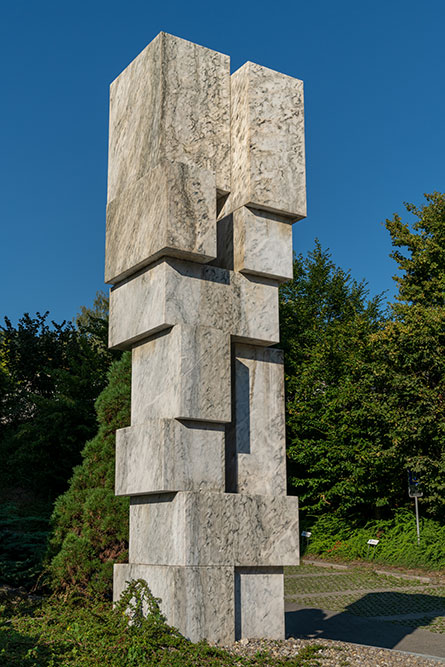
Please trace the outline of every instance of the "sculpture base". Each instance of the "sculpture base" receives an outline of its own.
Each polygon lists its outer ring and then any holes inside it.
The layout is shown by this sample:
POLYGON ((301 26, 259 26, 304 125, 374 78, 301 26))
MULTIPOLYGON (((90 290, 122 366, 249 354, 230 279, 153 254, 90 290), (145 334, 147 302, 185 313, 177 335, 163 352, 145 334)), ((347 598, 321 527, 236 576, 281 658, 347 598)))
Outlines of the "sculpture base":
POLYGON ((154 596, 161 599, 161 609, 170 625, 175 627, 186 637, 194 642, 205 639, 221 644, 229 644, 238 639, 260 637, 274 639, 284 639, 284 597, 283 568, 267 567, 240 568, 211 566, 207 567, 134 564, 120 564, 114 566, 114 601, 118 600, 129 581, 136 579, 145 580, 154 596))

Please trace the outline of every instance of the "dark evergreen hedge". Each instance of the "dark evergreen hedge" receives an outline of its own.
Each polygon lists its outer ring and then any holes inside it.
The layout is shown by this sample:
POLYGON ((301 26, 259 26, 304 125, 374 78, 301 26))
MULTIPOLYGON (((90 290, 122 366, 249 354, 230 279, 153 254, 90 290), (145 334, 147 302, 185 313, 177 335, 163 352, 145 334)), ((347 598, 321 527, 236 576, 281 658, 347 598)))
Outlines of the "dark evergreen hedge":
POLYGON ((113 363, 109 372, 109 383, 96 400, 96 409, 99 428, 97 435, 87 443, 82 453, 83 461, 74 471, 69 488, 56 502, 52 518, 53 531, 48 559, 47 572, 51 586, 56 589, 64 589, 88 591, 103 596, 111 595, 112 571, 113 563, 126 561, 128 549, 128 498, 115 498, 114 491, 115 448, 115 430, 130 424, 131 353, 125 353, 119 361, 113 363))

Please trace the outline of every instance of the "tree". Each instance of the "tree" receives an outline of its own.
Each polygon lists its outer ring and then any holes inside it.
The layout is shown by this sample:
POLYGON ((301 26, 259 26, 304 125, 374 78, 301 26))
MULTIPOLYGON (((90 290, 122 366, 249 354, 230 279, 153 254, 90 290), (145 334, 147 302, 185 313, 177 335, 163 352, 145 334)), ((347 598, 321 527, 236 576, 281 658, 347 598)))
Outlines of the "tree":
POLYGON ((289 474, 289 491, 299 495, 302 509, 307 512, 334 511, 357 514, 374 505, 375 489, 380 476, 380 469, 369 465, 376 449, 375 432, 380 416, 378 408, 373 404, 368 391, 372 372, 367 361, 370 335, 378 331, 382 317, 380 296, 368 301, 366 284, 352 279, 350 275, 334 265, 328 252, 322 250, 317 240, 314 249, 305 260, 301 255, 294 259, 294 279, 280 288, 281 338, 285 354, 285 369, 289 474))
POLYGON ((93 436, 97 428, 94 401, 107 382, 107 370, 115 354, 107 350, 107 303, 103 294, 98 296, 92 309, 84 308, 74 322, 58 324, 48 321, 48 313, 37 313, 35 317, 25 314, 14 327, 8 318, 0 329, 0 480, 0 580, 16 585, 32 583, 38 573, 45 550, 52 505, 57 495, 66 489, 73 467, 81 461, 81 451, 86 441, 93 436))
POLYGON ((424 492, 423 507, 433 518, 443 518, 445 507, 445 241, 445 194, 435 193, 425 195, 426 203, 419 208, 411 204, 406 204, 406 210, 417 218, 411 226, 396 215, 385 222, 395 249, 391 255, 398 265, 399 273, 394 278, 399 288, 395 303, 392 308, 393 317, 375 339, 375 358, 380 370, 380 397, 385 406, 389 422, 388 437, 401 462, 400 469, 404 479, 405 495, 407 470, 412 469, 420 475, 424 492))
POLYGON ((124 353, 121 359, 113 364, 110 370, 108 384, 96 401, 96 407, 99 429, 97 435, 85 445, 82 455, 82 463, 75 468, 68 490, 56 500, 52 521, 53 527, 50 549, 48 572, 52 586, 59 590, 89 590, 101 595, 111 595, 113 563, 123 561, 127 558, 128 538, 128 520, 129 504, 127 498, 115 498, 114 491, 115 430, 130 424, 131 353, 124 353))
POLYGON ((445 314, 443 308, 420 306, 416 304, 406 310, 402 319, 397 318, 389 322, 373 339, 373 360, 375 376, 375 401, 379 403, 386 425, 386 456, 392 458, 392 465, 387 467, 387 477, 399 480, 399 492, 393 499, 393 506, 407 503, 407 478, 408 470, 416 471, 420 477, 424 494, 422 506, 432 518, 443 519, 445 507, 445 375, 445 314))
POLYGON ((106 384, 106 374, 114 354, 106 349, 107 329, 107 317, 96 309, 85 309, 77 321, 77 327, 72 323, 48 323, 48 314, 24 315, 14 327, 7 317, 4 326, 0 328, 0 356, 1 362, 0 389, 0 454, 3 460, 1 487, 20 486, 50 500, 64 490, 74 465, 80 461, 80 452, 85 442, 96 431, 95 399, 106 384))
POLYGON ((404 223, 399 215, 395 214, 392 219, 386 219, 386 226, 390 234, 392 243, 396 249, 389 255, 397 262, 400 274, 393 277, 399 288, 399 292, 396 298, 398 303, 394 308, 396 315, 402 318, 408 306, 420 305, 429 308, 441 307, 445 306, 445 194, 436 192, 424 195, 427 203, 419 208, 412 204, 405 204, 406 210, 417 218, 410 229, 409 223, 404 223), (399 248, 405 249, 405 253, 401 252, 399 248))
POLYGON ((391 255, 398 263, 399 273, 394 277, 400 290, 386 318, 381 315, 379 298, 366 302, 366 286, 351 280, 348 274, 336 268, 318 244, 307 260, 296 258, 294 280, 281 289, 282 333, 286 355, 287 417, 290 467, 290 489, 300 495, 303 511, 315 513, 332 511, 350 519, 377 514, 389 515, 397 508, 407 504, 407 470, 418 472, 423 484, 423 508, 432 518, 443 519, 445 503, 445 194, 426 195, 426 204, 420 208, 407 204, 407 211, 417 218, 411 226, 396 215, 386 222, 394 248, 391 255))
POLYGON ((101 373, 98 377, 102 389, 107 382, 106 378, 111 361, 120 358, 120 353, 108 349, 109 300, 107 295, 102 291, 97 291, 92 307, 81 306, 80 311, 74 318, 74 322, 76 329, 81 337, 87 342, 88 346, 103 363, 100 366, 101 373))

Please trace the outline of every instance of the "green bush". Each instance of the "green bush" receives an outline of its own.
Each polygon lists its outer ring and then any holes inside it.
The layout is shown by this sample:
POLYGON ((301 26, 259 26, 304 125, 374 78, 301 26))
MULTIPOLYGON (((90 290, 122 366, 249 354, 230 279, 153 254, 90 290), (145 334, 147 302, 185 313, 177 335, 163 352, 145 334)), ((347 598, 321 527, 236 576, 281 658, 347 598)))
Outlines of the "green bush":
POLYGON ((128 545, 128 499, 114 497, 115 430, 129 425, 130 412, 131 355, 127 353, 110 367, 108 384, 96 401, 96 409, 99 428, 97 436, 87 443, 82 453, 83 463, 75 468, 68 490, 56 500, 52 520, 53 532, 51 538, 47 569, 50 585, 56 590, 70 590, 89 591, 101 596, 110 597, 112 582, 112 564, 126 560, 128 545))
POLYGON ((0 330, 0 502, 7 502, 10 495, 28 496, 28 513, 33 516, 33 502, 53 502, 58 495, 65 491, 74 466, 81 462, 80 453, 86 441, 95 435, 97 426, 94 405, 96 398, 106 385, 108 368, 118 353, 107 350, 108 321, 106 300, 98 294, 93 310, 84 308, 76 323, 48 322, 49 313, 37 313, 35 317, 25 314, 14 327, 7 317, 0 330))
POLYGON ((402 510, 397 511, 393 518, 385 520, 371 520, 363 526, 351 524, 335 515, 326 514, 311 521, 307 516, 302 522, 304 528, 312 533, 309 544, 303 546, 307 554, 312 554, 327 558, 346 560, 371 560, 379 563, 413 567, 422 567, 434 569, 445 568, 445 526, 434 520, 426 518, 421 519, 420 528, 421 540, 418 546, 417 541, 416 524, 414 511, 402 510), (368 548, 368 539, 379 539, 379 545, 368 548))
POLYGON ((51 513, 51 504, 39 502, 34 499, 32 516, 27 502, 22 502, 18 500, 0 503, 0 581, 11 586, 32 586, 40 575, 49 533, 49 521, 51 513))
POLYGON ((234 656, 223 650, 209 645, 203 641, 193 645, 174 628, 167 625, 159 607, 159 600, 155 599, 144 581, 138 580, 130 583, 114 609, 109 602, 94 602, 73 597, 63 601, 56 598, 31 603, 5 599, 0 607, 1 616, 9 619, 5 622, 0 622, 0 664, 5 667, 72 667, 166 667, 229 666, 274 667, 300 667, 320 664, 315 658, 320 646, 305 647, 296 658, 288 660, 275 659, 265 652, 247 660, 234 656))

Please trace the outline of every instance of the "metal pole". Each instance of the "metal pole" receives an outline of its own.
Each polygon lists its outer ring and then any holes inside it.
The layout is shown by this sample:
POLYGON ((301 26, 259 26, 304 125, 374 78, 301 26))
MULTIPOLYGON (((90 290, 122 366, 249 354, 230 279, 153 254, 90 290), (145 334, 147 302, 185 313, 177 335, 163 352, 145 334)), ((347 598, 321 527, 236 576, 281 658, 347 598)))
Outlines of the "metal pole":
POLYGON ((420 535, 419 516, 418 502, 418 498, 416 495, 415 500, 416 522, 417 534, 417 543, 419 546, 420 542, 420 535))

